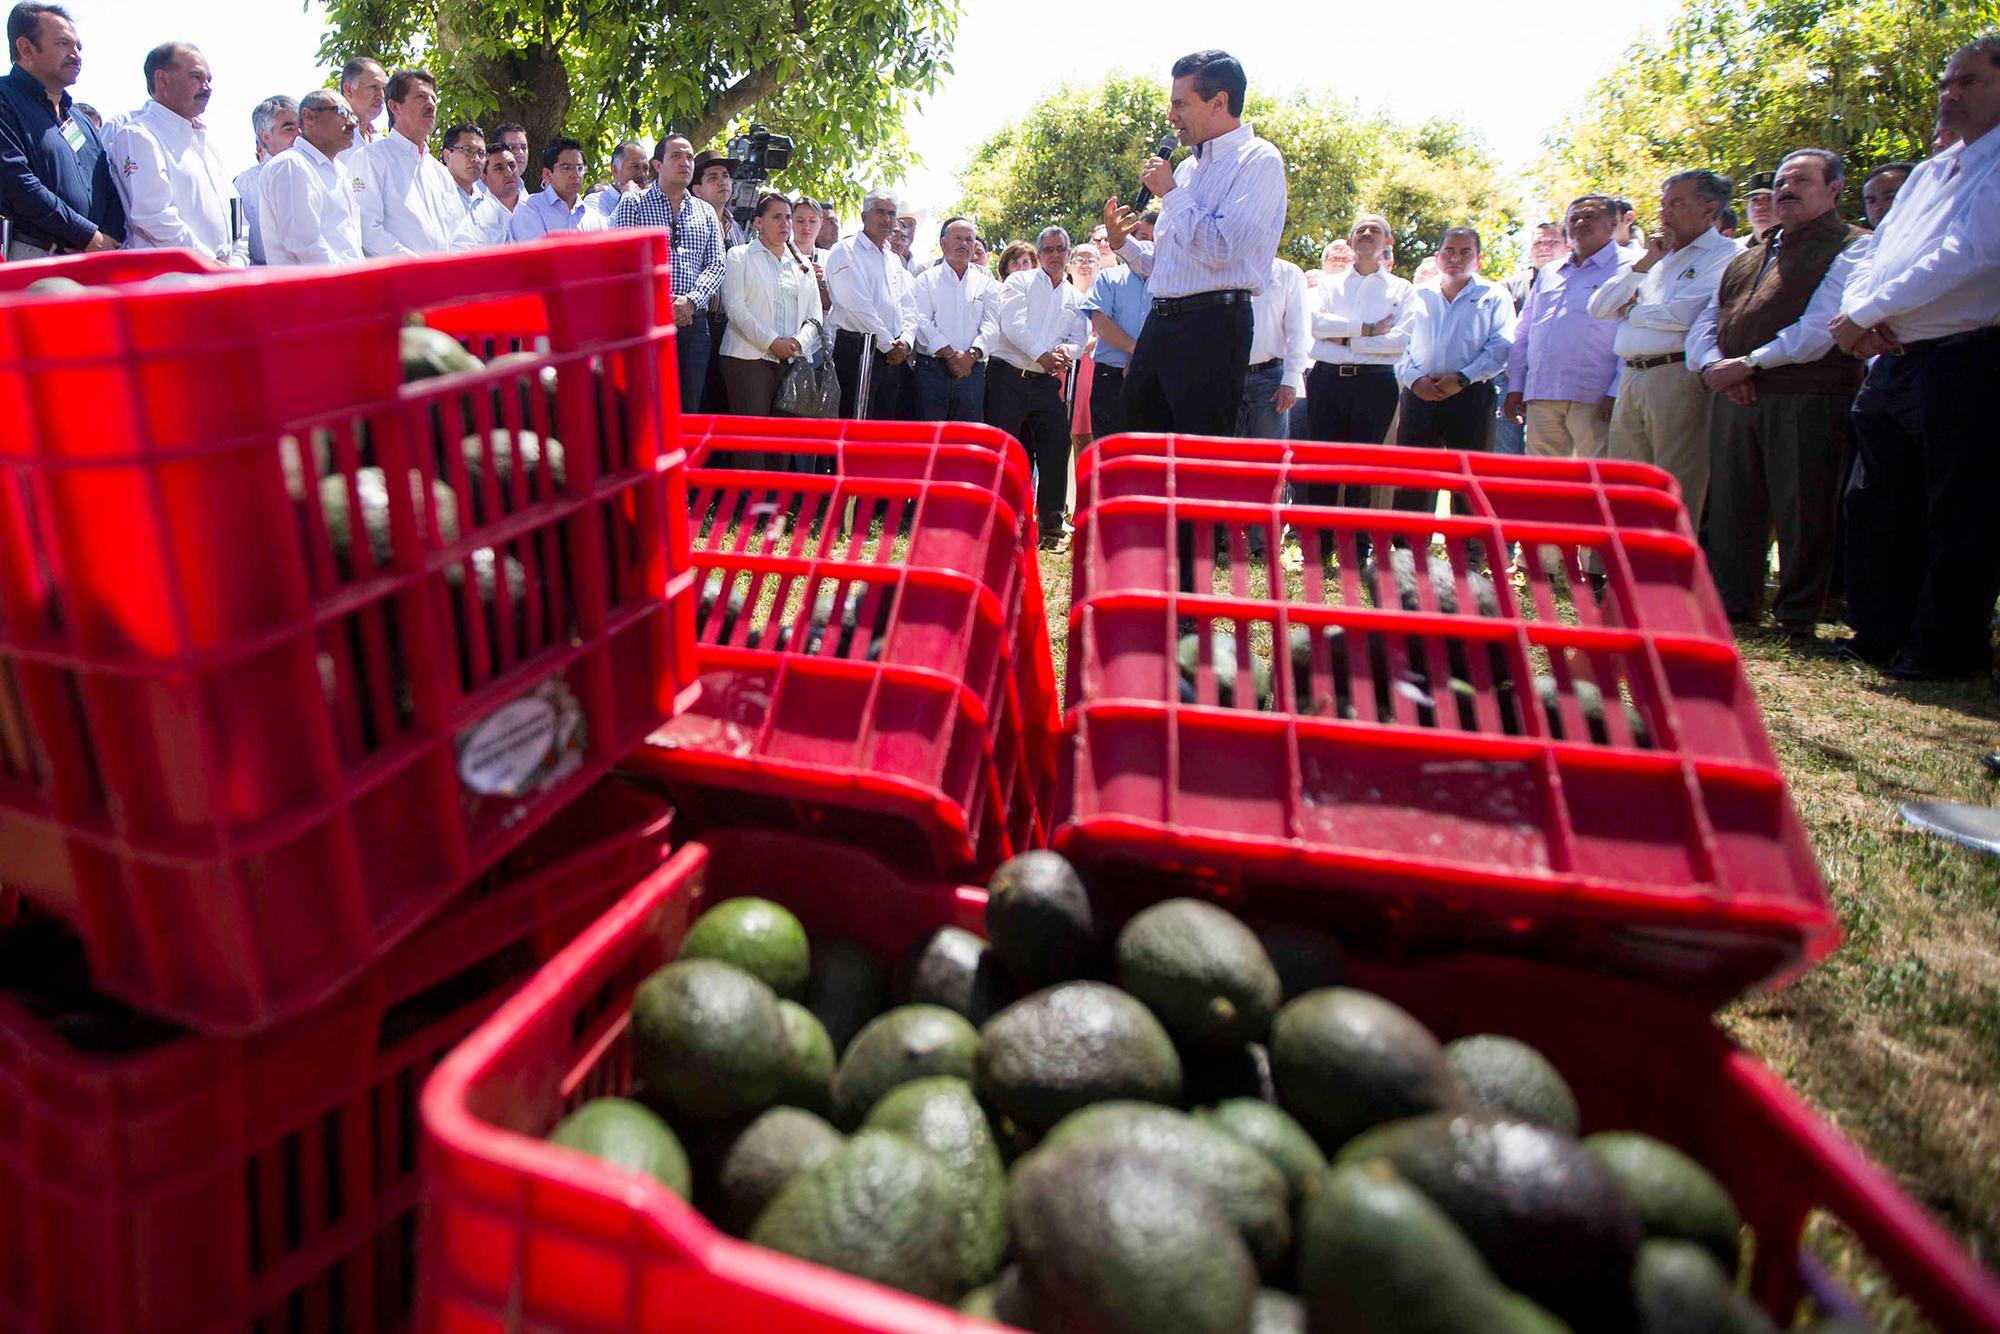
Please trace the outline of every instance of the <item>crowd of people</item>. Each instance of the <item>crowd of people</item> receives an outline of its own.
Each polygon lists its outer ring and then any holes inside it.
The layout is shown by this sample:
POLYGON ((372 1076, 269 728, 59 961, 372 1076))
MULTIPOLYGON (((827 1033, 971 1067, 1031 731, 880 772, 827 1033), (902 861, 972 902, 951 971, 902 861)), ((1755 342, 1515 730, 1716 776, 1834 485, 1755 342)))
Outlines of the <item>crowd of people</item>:
MULTIPOLYGON (((768 190, 742 220, 731 207, 739 164, 678 134, 618 145, 598 180, 579 141, 558 135, 533 154, 522 125, 451 125, 437 135, 438 85, 428 72, 351 60, 334 88, 265 99, 252 113, 257 163, 231 177, 204 121, 212 73, 194 46, 167 42, 145 58, 145 104, 108 122, 70 99, 82 44, 61 6, 26 0, 8 16, 12 71, 0 84, 0 199, 10 260, 123 246, 185 246, 226 264, 335 264, 626 226, 669 230, 681 401, 685 409, 768 415, 794 367, 830 355, 845 417, 986 421, 1020 440, 1034 464, 1043 546, 1064 544, 1075 446, 1095 435, 1141 430, 1643 460, 1673 475, 1728 611, 1743 626, 1769 618, 1798 648, 1824 649, 1815 627, 1841 608, 1855 632, 1839 649, 1902 678, 1950 678, 1988 670, 2000 542, 1988 517, 2000 495, 2000 458, 1975 406, 2000 357, 2000 35, 1968 42, 1942 73, 1934 151, 1924 162, 1875 163, 1859 183, 1866 228, 1841 215, 1850 166, 1836 152, 1800 145, 1742 195, 1717 172, 1691 167, 1662 181, 1656 229, 1642 232, 1631 200, 1589 192, 1533 231, 1527 263, 1503 281, 1482 274, 1483 239, 1471 225, 1446 227, 1411 280, 1396 275, 1390 220, 1363 212, 1309 273, 1276 255, 1286 213, 1286 164, 1242 117, 1246 74, 1224 51, 1197 52, 1174 65, 1170 119, 1189 156, 1145 163, 1146 211, 1112 200, 1082 245, 1060 226, 991 249, 972 217, 945 220, 934 261, 914 259, 916 220, 889 190, 869 190, 851 235, 828 202, 768 190), (1773 535, 1779 560, 1775 597, 1764 607, 1773 535)), ((1303 501, 1433 507, 1436 496, 1350 489, 1303 501)))

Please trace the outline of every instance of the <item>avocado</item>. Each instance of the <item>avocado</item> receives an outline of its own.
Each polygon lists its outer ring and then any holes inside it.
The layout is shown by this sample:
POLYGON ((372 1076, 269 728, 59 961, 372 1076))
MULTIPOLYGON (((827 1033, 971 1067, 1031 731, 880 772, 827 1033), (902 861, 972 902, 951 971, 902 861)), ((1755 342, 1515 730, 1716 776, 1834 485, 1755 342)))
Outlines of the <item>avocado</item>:
POLYGON ((917 948, 907 963, 906 1002, 938 1005, 954 1011, 979 1028, 992 1016, 1020 996, 989 942, 962 928, 947 926, 939 928, 917 948))
POLYGON ((1748 1298, 1736 1290, 1730 1277, 1705 1247, 1689 1241, 1658 1239, 1641 1244, 1632 1276, 1633 1300, 1637 1315, 1636 1334, 1774 1334, 1773 1322, 1748 1298))
POLYGON ((42 295, 68 294, 86 291, 86 286, 75 279, 60 275, 53 275, 30 282, 22 291, 42 295))
MULTIPOLYGON (((1209 670, 1215 679, 1217 704, 1224 708, 1271 710, 1275 704, 1269 660, 1252 649, 1250 656, 1254 698, 1238 698, 1239 667, 1237 637, 1228 630, 1212 629, 1209 638, 1209 670)), ((1183 702, 1192 703, 1199 699, 1198 678, 1201 667, 1201 642, 1198 632, 1188 631, 1179 636, 1177 651, 1183 702)))
POLYGON ((1058 853, 1038 850, 1022 853, 1001 864, 989 881, 985 923, 989 940, 1011 977, 1027 992, 1069 981, 1098 976, 1105 947, 1091 898, 1071 864, 1058 853))
POLYGON ((1379 996, 1348 988, 1326 988, 1304 994, 1284 1006, 1274 1020, 1270 1044, 1273 1073, 1281 1105, 1302 1124, 1326 1152, 1333 1153, 1355 1136, 1382 1123, 1433 1112, 1463 1110, 1469 1105, 1464 1090, 1433 1035, 1410 1014, 1379 996))
POLYGON ((1505 1304, 1511 1323, 1507 1326, 1508 1334, 1571 1334, 1570 1327, 1537 1303, 1519 1293, 1508 1291, 1505 1297, 1505 1304))
POLYGON ((786 1079, 776 1098, 777 1103, 798 1107, 824 1116, 830 1108, 832 1083, 836 1066, 831 1040, 815 1016, 803 1006, 789 1000, 780 1000, 778 1004, 787 1048, 786 1079))
POLYGON ((896 1134, 932 1154, 946 1171, 947 1186, 954 1202, 962 1282, 968 1289, 988 1282, 998 1270, 1007 1246, 1004 1212, 1005 1174, 993 1133, 969 1083, 956 1077, 934 1077, 901 1084, 875 1104, 862 1128, 896 1134))
POLYGON ((1265 1039, 1281 998, 1281 981, 1256 936, 1234 915, 1214 905, 1188 897, 1161 901, 1132 917, 1115 941, 1119 984, 1152 1010, 1177 1043, 1186 1049, 1226 1050, 1265 1039))
POLYGON ((706 1212, 730 1235, 745 1236, 768 1205, 793 1178, 818 1166, 841 1148, 846 1139, 821 1117, 794 1107, 778 1106, 765 1112, 739 1133, 721 1150, 713 1201, 705 1201, 706 1212))
POLYGON ((901 1084, 929 1076, 950 1075, 970 1079, 979 1035, 963 1017, 939 1006, 912 1005, 895 1008, 869 1022, 854 1038, 836 1070, 832 1088, 836 1124, 848 1127, 857 1126, 881 1097, 901 1084))
POLYGON ((1465 1087, 1474 1108, 1537 1123, 1573 1137, 1579 1133, 1580 1117, 1575 1097, 1560 1073, 1538 1050, 1513 1038, 1483 1033, 1458 1039, 1445 1045, 1443 1053, 1465 1087))
POLYGON ((1581 1144, 1603 1164, 1636 1210, 1648 1237, 1686 1240, 1705 1246, 1731 1276, 1735 1275, 1739 1260, 1741 1219, 1732 1198, 1720 1182, 1695 1160, 1657 1139, 1634 1132, 1604 1132, 1585 1138, 1581 1144))
POLYGON ((1284 1175, 1259 1151, 1228 1134, 1176 1110, 1147 1103, 1116 1101, 1093 1105, 1067 1116, 1049 1132, 1037 1154, 1075 1145, 1121 1148, 1148 1154, 1175 1168, 1201 1188, 1241 1232, 1262 1272, 1271 1273, 1289 1252, 1291 1241, 1290 1194, 1284 1175))
POLYGON ((1291 1116, 1275 1105, 1252 1099, 1232 1099, 1195 1113, 1196 1119, 1227 1134, 1261 1153, 1284 1177, 1294 1205, 1308 1181, 1327 1167, 1326 1159, 1309 1134, 1291 1116))
MULTIPOLYGON (((1406 548, 1392 548, 1389 553, 1388 563, 1395 587, 1398 603, 1405 612, 1419 612, 1421 608, 1414 553, 1406 548)), ((1459 614, 1459 605, 1455 577, 1451 561, 1433 554, 1427 556, 1426 570, 1438 612, 1448 615, 1459 614)), ((1467 569, 1464 579, 1473 601, 1473 612, 1483 617, 1496 617, 1499 613, 1495 590, 1491 580, 1477 570, 1467 569)))
POLYGON ((1507 1328, 1506 1292, 1472 1243, 1445 1213, 1383 1161, 1338 1166, 1315 1177, 1306 1192, 1299 1216, 1299 1288, 1308 1312, 1308 1327, 1319 1334, 1482 1334, 1507 1328))
POLYGON ((810 973, 810 952, 807 934, 797 918, 782 906, 761 898, 741 897, 724 901, 703 913, 688 932, 678 956, 683 959, 713 959, 732 964, 764 982, 781 998, 798 1001, 805 995, 810 973))
POLYGON ((856 1033, 871 1019, 889 1008, 882 967, 875 953, 862 943, 843 936, 815 941, 811 949, 811 968, 806 1004, 825 1028, 837 1054, 843 1054, 856 1033))
POLYGON ((1307 1328, 1305 1307, 1298 1298, 1282 1290, 1267 1288, 1260 1292, 1253 1307, 1249 1334, 1306 1334, 1307 1328))
POLYGON ((1029 1135, 1041 1134, 1071 1112, 1094 1103, 1122 1099, 1177 1105, 1182 1089, 1182 1065, 1167 1034, 1147 1008, 1127 994, 1103 983, 1075 982, 1037 992, 1003 1010, 990 1021, 980 1035, 975 1058, 975 1086, 987 1107, 1029 1135))
POLYGON ((630 1019, 634 1072, 644 1091, 642 1097, 675 1124, 744 1120, 772 1105, 786 1085, 791 1054, 776 996, 760 981, 730 964, 699 959, 669 963, 640 983, 633 996, 630 1019))
POLYGON ((1340 985, 1346 974, 1345 952, 1334 936, 1317 928, 1286 922, 1253 923, 1252 928, 1280 979, 1282 1000, 1288 1002, 1307 991, 1340 985))
POLYGON ((1278 1102, 1267 1046, 1253 1042, 1240 1048, 1222 1052, 1189 1052, 1183 1058, 1185 1102, 1190 1106, 1207 1106, 1238 1098, 1252 1099, 1274 1104, 1278 1102))
POLYGON ((485 364, 448 334, 421 324, 405 324, 400 330, 400 351, 404 383, 411 383, 448 374, 482 370, 485 364))
MULTIPOLYGON (((1572 675, 1569 685, 1592 742, 1601 745, 1610 745, 1611 739, 1605 720, 1603 692, 1595 683, 1572 675)), ((1581 741, 1580 737, 1566 738, 1560 700, 1562 689, 1552 676, 1538 674, 1532 683, 1543 711, 1549 733, 1556 738, 1581 741)), ((1643 748, 1651 745, 1650 732, 1644 719, 1632 704, 1621 699, 1621 706, 1633 744, 1643 748)))
POLYGON ((896 1135, 871 1130, 857 1135, 830 1157, 790 1181, 757 1220, 748 1237, 752 1243, 936 1301, 954 1303, 963 1292, 951 1194, 944 1170, 930 1154, 896 1135))
POLYGON ((1576 1326, 1591 1328, 1620 1325, 1630 1317, 1630 1269, 1643 1232, 1638 1215, 1606 1168, 1575 1140, 1541 1126, 1482 1113, 1436 1113, 1376 1128, 1348 1144, 1336 1157, 1336 1166, 1386 1159, 1404 1179, 1424 1193, 1461 1228, 1504 1282, 1576 1326))
POLYGON ((1036 1153, 1019 1166, 1006 1194, 1009 1230, 1042 1334, 1243 1334, 1259 1290, 1256 1268, 1239 1232, 1199 1185, 1172 1164, 1149 1154, 1088 1144, 1036 1153))
MULTIPOLYGON (((341 578, 351 578, 359 574, 354 555, 353 501, 358 498, 362 526, 373 568, 381 569, 393 563, 393 529, 387 477, 381 468, 363 467, 354 470, 351 496, 349 478, 338 473, 318 478, 321 517, 327 533, 329 548, 341 578)), ((424 486, 421 474, 412 469, 407 475, 413 511, 419 531, 434 532, 442 542, 455 542, 459 537, 456 495, 442 482, 431 482, 429 509, 423 505, 424 486)))
POLYGON ((679 1140, 670 1127, 651 1110, 629 1099, 606 1097, 587 1101, 568 1115, 549 1133, 549 1142, 596 1157, 616 1167, 650 1176, 684 1199, 691 1197, 690 1163, 679 1140))
POLYGON ((1010 1265, 992 1282, 966 1295, 957 1308, 961 1314, 1024 1330, 1037 1329, 1036 1319, 1019 1265, 1010 1265))

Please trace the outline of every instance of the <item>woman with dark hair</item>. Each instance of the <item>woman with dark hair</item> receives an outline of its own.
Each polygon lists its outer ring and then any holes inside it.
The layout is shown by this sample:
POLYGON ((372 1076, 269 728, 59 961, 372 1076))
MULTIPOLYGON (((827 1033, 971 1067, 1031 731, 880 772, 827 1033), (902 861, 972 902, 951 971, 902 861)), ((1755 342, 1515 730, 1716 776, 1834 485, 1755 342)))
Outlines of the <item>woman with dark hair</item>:
POLYGON ((999 255, 995 277, 996 281, 1003 282, 1013 273, 1036 267, 1038 258, 1035 246, 1031 242, 1017 241, 1007 246, 999 255))
POLYGON ((768 191, 757 200, 751 240, 729 250, 721 296, 728 321, 719 361, 731 414, 768 417, 781 376, 792 359, 810 351, 805 342, 805 324, 823 317, 812 260, 797 249, 791 235, 791 205, 784 195, 768 191))

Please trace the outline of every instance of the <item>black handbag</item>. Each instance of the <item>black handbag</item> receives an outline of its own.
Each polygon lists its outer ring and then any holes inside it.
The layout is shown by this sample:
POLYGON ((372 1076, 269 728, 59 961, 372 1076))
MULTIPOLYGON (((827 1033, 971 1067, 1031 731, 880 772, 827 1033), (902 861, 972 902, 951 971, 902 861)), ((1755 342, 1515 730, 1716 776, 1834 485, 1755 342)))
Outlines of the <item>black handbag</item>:
POLYGON ((802 352, 788 361, 774 396, 772 412, 777 416, 829 418, 839 415, 840 387, 835 366, 829 352, 823 326, 818 320, 806 320, 803 325, 813 327, 818 333, 818 350, 811 358, 802 352))

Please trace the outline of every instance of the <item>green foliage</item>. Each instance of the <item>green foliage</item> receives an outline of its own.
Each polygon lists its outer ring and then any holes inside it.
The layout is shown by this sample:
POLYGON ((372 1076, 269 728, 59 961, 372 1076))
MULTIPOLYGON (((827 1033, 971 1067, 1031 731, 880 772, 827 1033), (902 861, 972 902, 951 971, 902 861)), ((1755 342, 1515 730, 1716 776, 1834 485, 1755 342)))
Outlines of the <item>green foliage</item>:
POLYGON ((423 62, 440 80, 441 123, 520 121, 528 127, 531 151, 559 132, 581 139, 595 168, 624 137, 651 144, 669 126, 687 134, 698 147, 712 146, 753 119, 794 138, 798 151, 775 184, 854 205, 868 182, 896 175, 910 158, 902 120, 947 73, 962 0, 531 0, 436 0, 421 6, 402 0, 305 0, 325 6, 328 22, 319 57, 336 64, 359 53, 375 56, 388 67, 423 62))
POLYGON ((1847 212, 1858 217, 1861 177, 1877 162, 1926 156, 1936 113, 1935 79, 1951 52, 1973 36, 2000 24, 2000 0, 1688 0, 1664 36, 1636 44, 1549 138, 1537 179, 1553 207, 1591 187, 1627 195, 1650 218, 1665 174, 1691 167, 1710 167, 1740 182, 1752 172, 1773 170, 1787 151, 1802 147, 1832 148, 1848 157, 1847 212))
MULTIPOLYGON (((1384 212, 1397 229, 1396 269, 1407 276, 1431 251, 1445 226, 1470 222, 1495 242, 1518 225, 1517 213, 1489 154, 1471 137, 1443 122, 1411 128, 1368 116, 1322 93, 1271 97, 1252 89, 1245 115, 1282 153, 1288 166, 1289 211, 1279 254, 1314 269, 1327 241, 1346 234, 1357 211, 1384 212)), ((962 176, 959 211, 978 219, 988 238, 1026 239, 1053 222, 1081 236, 1099 221, 1107 197, 1130 198, 1139 170, 1166 125, 1166 87, 1156 77, 1116 74, 1095 85, 1065 86, 1043 98, 1019 121, 1000 130, 977 148, 962 176)), ((1508 255, 1495 252, 1485 266, 1490 273, 1503 271, 1508 255)))

